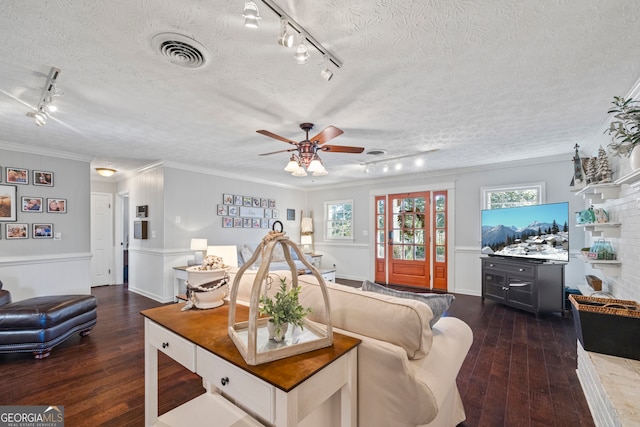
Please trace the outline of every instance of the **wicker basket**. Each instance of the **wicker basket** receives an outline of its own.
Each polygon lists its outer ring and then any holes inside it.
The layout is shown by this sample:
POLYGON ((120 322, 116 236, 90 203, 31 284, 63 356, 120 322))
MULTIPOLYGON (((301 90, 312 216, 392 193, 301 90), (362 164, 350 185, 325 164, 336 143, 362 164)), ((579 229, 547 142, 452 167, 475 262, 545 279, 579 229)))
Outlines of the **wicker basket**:
POLYGON ((576 295, 569 295, 573 310, 574 325, 577 337, 585 350, 600 353, 637 360, 640 360, 640 322, 640 308, 637 302, 629 300, 622 300, 576 295))
POLYGON ((602 289, 602 280, 597 277, 598 276, 590 275, 585 275, 586 279, 590 287, 595 291, 601 291, 602 289))

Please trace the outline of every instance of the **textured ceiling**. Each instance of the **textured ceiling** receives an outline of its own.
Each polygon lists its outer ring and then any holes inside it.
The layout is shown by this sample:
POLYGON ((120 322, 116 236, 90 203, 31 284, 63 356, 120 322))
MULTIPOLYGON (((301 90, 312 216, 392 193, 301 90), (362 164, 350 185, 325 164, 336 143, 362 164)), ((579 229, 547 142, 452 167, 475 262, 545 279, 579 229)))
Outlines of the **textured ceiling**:
POLYGON ((319 76, 324 62, 314 49, 308 65, 296 65, 292 52, 276 44, 280 25, 276 15, 258 0, 262 18, 259 29, 244 28, 241 15, 244 2, 223 0, 174 0, 44 1, 4 0, 0 20, 0 142, 91 156, 94 166, 111 166, 123 172, 162 160, 231 175, 247 169, 255 178, 282 185, 325 185, 383 176, 381 164, 365 176, 361 163, 372 159, 364 154, 322 153, 329 176, 293 178, 282 170, 288 158, 287 152, 259 158, 258 153, 288 149, 289 145, 254 132, 263 128, 291 139, 303 140, 299 122, 315 122, 315 132, 333 124, 346 132, 330 144, 385 149, 387 158, 436 149, 424 156, 425 164, 417 168, 406 162, 402 171, 389 170, 388 175, 471 166, 545 156, 571 155, 574 143, 584 144, 600 136, 612 97, 629 93, 640 76, 640 3, 636 0, 549 0, 518 2, 503 0, 433 0, 427 1, 351 0, 309 1, 280 0, 276 3, 344 63, 329 83, 319 76), (152 37, 161 32, 174 32, 194 39, 205 47, 210 59, 203 68, 189 69, 174 65, 152 49, 152 37), (65 95, 55 100, 60 110, 41 128, 25 115, 38 103, 51 66, 62 69, 58 82, 65 95))

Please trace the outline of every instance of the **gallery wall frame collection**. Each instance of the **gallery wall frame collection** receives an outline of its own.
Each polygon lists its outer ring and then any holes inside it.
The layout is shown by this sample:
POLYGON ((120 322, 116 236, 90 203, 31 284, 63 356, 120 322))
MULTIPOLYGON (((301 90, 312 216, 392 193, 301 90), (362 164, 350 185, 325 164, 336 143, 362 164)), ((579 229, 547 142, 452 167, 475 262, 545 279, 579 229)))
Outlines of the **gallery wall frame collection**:
POLYGON ((222 228, 262 228, 266 229, 271 228, 273 222, 279 218, 279 211, 276 207, 276 200, 272 199, 224 193, 222 199, 222 204, 217 204, 217 215, 222 217, 222 228))
POLYGON ((6 240, 27 239, 54 239, 53 223, 46 220, 38 222, 18 222, 18 210, 21 216, 40 213, 63 214, 67 213, 68 205, 66 198, 34 196, 24 196, 18 197, 18 189, 28 185, 54 187, 54 171, 32 170, 16 167, 0 166, 0 222, 6 222, 5 226, 0 228, 0 240, 3 236, 6 240))

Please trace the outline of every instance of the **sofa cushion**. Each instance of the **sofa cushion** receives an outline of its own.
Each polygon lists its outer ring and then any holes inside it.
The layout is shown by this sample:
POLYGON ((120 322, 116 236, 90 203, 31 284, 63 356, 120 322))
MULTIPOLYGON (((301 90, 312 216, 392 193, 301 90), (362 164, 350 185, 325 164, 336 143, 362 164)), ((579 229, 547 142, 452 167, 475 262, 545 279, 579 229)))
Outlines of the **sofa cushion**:
MULTIPOLYGON (((243 304, 249 304, 252 289, 258 270, 254 270, 246 269, 239 281, 237 295, 237 302, 243 304)), ((267 292, 268 297, 273 297, 279 288, 281 279, 284 277, 289 285, 292 277, 290 270, 273 270, 268 272, 269 282, 267 292)), ((229 283, 234 286, 236 276, 239 269, 232 268, 229 272, 229 283)), ((261 296, 264 290, 261 287, 261 296)))
POLYGON ((456 297, 451 294, 425 293, 407 292, 389 288, 365 279, 362 286, 363 291, 377 292, 382 294, 396 297, 414 299, 426 303, 430 307, 433 314, 433 317, 430 322, 431 328, 435 324, 449 307, 456 297))
MULTIPOLYGON (((433 315, 429 306, 415 300, 394 297, 370 292, 366 292, 350 287, 329 282, 325 282, 329 296, 332 326, 372 338, 388 342, 403 348, 409 359, 420 359, 427 355, 431 347, 433 335, 429 323, 433 315)), ((299 283, 302 287, 299 298, 302 305, 310 308, 314 311, 307 317, 315 322, 325 323, 324 314, 324 303, 322 292, 315 276, 311 275, 298 276, 299 283)))

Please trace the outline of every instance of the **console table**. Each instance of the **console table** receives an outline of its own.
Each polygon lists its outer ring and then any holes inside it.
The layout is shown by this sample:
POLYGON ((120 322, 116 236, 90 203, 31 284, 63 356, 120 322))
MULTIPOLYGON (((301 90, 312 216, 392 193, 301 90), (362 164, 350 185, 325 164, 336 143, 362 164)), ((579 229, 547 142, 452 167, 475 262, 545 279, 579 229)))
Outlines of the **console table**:
MULTIPOLYGON (((140 312, 145 318, 145 426, 164 425, 172 419, 190 420, 205 419, 219 419, 220 407, 211 403, 207 396, 227 396, 240 408, 267 425, 292 427, 333 395, 339 392, 341 412, 340 417, 342 426, 357 426, 357 346, 360 340, 334 332, 333 346, 255 366, 247 365, 228 335, 228 305, 209 310, 195 310, 181 311, 182 304, 172 304, 140 312), (157 351, 161 351, 202 377, 207 392, 202 395, 158 418, 158 356, 157 351)), ((248 318, 248 307, 237 306, 236 316, 248 318)), ((246 424, 236 424, 250 426, 252 420, 246 420, 246 424)), ((227 406, 234 406, 226 401, 227 406)))

